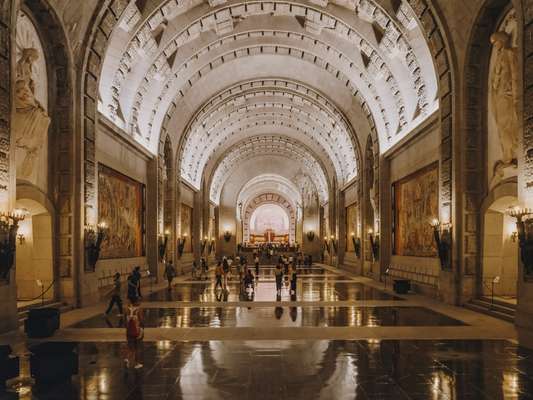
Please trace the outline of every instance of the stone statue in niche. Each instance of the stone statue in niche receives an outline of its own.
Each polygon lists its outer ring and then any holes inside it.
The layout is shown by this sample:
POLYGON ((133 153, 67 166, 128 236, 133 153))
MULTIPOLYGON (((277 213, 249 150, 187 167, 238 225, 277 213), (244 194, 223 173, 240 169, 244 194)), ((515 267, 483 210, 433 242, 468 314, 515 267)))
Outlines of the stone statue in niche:
POLYGON ((517 113, 518 109, 518 86, 517 51, 512 45, 512 38, 510 34, 504 31, 500 31, 493 34, 490 39, 495 51, 495 57, 490 84, 491 104, 499 136, 502 154, 502 158, 495 163, 494 168, 494 178, 503 178, 505 168, 510 167, 516 168, 518 164, 517 159, 517 152, 519 140, 519 122, 517 113))
POLYGON ((33 48, 24 48, 21 53, 21 57, 16 66, 15 101, 15 111, 13 121, 13 126, 16 136, 16 148, 22 150, 24 157, 20 164, 17 162, 18 167, 17 172, 18 177, 29 179, 33 176, 35 163, 41 149, 43 147, 50 123, 50 119, 45 110, 36 98, 32 67, 39 57, 39 53, 37 49, 33 48))

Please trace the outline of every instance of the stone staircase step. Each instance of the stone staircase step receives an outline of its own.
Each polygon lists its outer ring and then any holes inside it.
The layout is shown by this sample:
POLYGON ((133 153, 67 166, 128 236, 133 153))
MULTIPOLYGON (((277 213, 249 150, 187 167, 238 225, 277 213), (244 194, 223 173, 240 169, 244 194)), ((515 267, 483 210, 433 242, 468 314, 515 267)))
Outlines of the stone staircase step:
POLYGON ((491 316, 496 318, 510 322, 514 322, 515 317, 514 314, 510 314, 507 312, 503 312, 498 310, 494 308, 490 309, 490 303, 487 304, 483 303, 480 306, 479 302, 475 303, 472 302, 465 304, 465 308, 491 316))

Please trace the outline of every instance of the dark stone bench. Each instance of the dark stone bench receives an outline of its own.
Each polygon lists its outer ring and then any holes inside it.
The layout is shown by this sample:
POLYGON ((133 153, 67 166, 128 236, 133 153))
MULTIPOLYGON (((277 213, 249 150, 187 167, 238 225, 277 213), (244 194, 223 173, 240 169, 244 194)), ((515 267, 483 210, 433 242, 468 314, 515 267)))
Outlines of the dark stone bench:
POLYGON ((30 359, 30 372, 37 385, 43 385, 54 383, 60 383, 71 380, 72 375, 78 374, 78 362, 77 343, 55 342, 47 342, 30 347, 31 354, 30 359))
POLYGON ((393 289, 395 293, 400 294, 406 294, 410 291, 411 287, 411 285, 410 280, 404 279, 394 279, 393 289))
POLYGON ((27 320, 25 322, 25 331, 29 338, 43 338, 52 336, 56 330, 60 328, 60 312, 58 308, 46 307, 40 308, 30 309, 27 320))
POLYGON ((0 391, 4 390, 6 385, 7 380, 15 378, 19 376, 20 370, 20 362, 19 357, 13 356, 11 347, 7 345, 0 345, 0 391))

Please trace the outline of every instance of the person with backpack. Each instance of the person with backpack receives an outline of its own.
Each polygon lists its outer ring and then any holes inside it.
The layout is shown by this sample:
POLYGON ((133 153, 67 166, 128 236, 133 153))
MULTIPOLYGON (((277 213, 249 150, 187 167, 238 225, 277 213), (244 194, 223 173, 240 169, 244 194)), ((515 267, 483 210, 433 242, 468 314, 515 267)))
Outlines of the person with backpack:
POLYGON ((112 309, 116 303, 119 313, 116 315, 121 316, 123 315, 123 308, 121 294, 121 276, 118 271, 114 276, 113 283, 113 287, 109 294, 112 295, 107 309, 104 316, 108 316, 112 309))
POLYGON ((140 354, 139 356, 140 349, 144 335, 144 314, 138 298, 132 298, 127 308, 126 317, 126 327, 127 349, 127 356, 125 360, 125 364, 128 369, 131 365, 136 369, 142 368, 143 366, 140 362, 140 354))
POLYGON ((172 260, 170 260, 165 266, 165 268, 164 275, 168 283, 168 290, 171 290, 172 286, 172 282, 176 275, 176 270, 173 264, 172 260))

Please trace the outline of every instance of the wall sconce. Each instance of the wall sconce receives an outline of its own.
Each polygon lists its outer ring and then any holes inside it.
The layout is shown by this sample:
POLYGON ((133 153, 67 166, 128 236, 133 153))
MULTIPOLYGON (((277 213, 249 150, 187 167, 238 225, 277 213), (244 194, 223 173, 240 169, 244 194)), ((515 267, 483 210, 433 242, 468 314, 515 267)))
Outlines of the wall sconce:
POLYGON ((87 225, 85 228, 85 241, 86 259, 87 265, 90 270, 94 272, 96 265, 97 261, 99 260, 102 243, 106 236, 108 230, 106 222, 100 222, 96 227, 96 228, 92 225, 87 225))
POLYGON ((18 233, 17 238, 19 242, 19 245, 23 245, 24 244, 26 239, 24 235, 25 234, 19 234, 18 233))
POLYGON ((187 234, 184 234, 183 237, 179 237, 177 241, 177 245, 178 255, 180 259, 183 253, 187 238, 187 234))
POLYGON ((229 230, 226 230, 223 235, 225 241, 228 242, 231 240, 232 234, 229 230))
POLYGON ((332 234, 330 238, 332 246, 335 253, 337 253, 337 245, 338 243, 336 237, 333 235, 332 234))
POLYGON ((356 239, 354 231, 353 233, 352 231, 351 236, 352 241, 354 248, 355 253, 357 257, 358 258, 359 258, 361 253, 361 240, 358 236, 356 239))
POLYGON ((15 210, 9 213, 3 212, 0 213, 0 279, 6 280, 8 279, 10 270, 14 263, 16 251, 16 245, 18 225, 25 217, 25 213, 20 210, 15 210))
POLYGON ((328 238, 326 235, 324 238, 324 248, 328 253, 330 252, 330 248, 328 240, 328 238))
POLYGON ((521 260, 524 266, 524 274, 528 276, 533 274, 533 218, 530 216, 533 214, 533 210, 528 208, 522 209, 516 207, 509 211, 510 216, 516 219, 517 232, 517 236, 520 249, 520 254, 521 260))
POLYGON ((203 240, 201 242, 201 253, 203 254, 205 251, 208 241, 208 237, 206 235, 203 240))
POLYGON ((380 250, 379 234, 374 234, 373 230, 371 229, 370 228, 368 232, 372 255, 373 257, 373 261, 375 262, 379 260, 379 248, 380 250))
POLYGON ((451 224, 447 223, 448 224, 441 223, 438 219, 434 219, 431 223, 434 233, 434 239, 437 246, 439 261, 440 259, 441 269, 451 269, 451 224))
POLYGON ((311 230, 307 232, 307 238, 311 243, 314 240, 315 236, 315 232, 312 230, 311 230))
POLYGON ((215 245, 215 240, 213 239, 212 238, 209 244, 208 254, 210 254, 214 251, 215 245))
POLYGON ((511 239, 513 243, 517 243, 516 242, 518 238, 518 233, 517 231, 513 231, 510 236, 511 239))
POLYGON ((159 237, 158 242, 158 246, 160 261, 163 261, 165 257, 167 249, 168 239, 170 234, 169 230, 166 230, 163 236, 161 234, 159 237))

